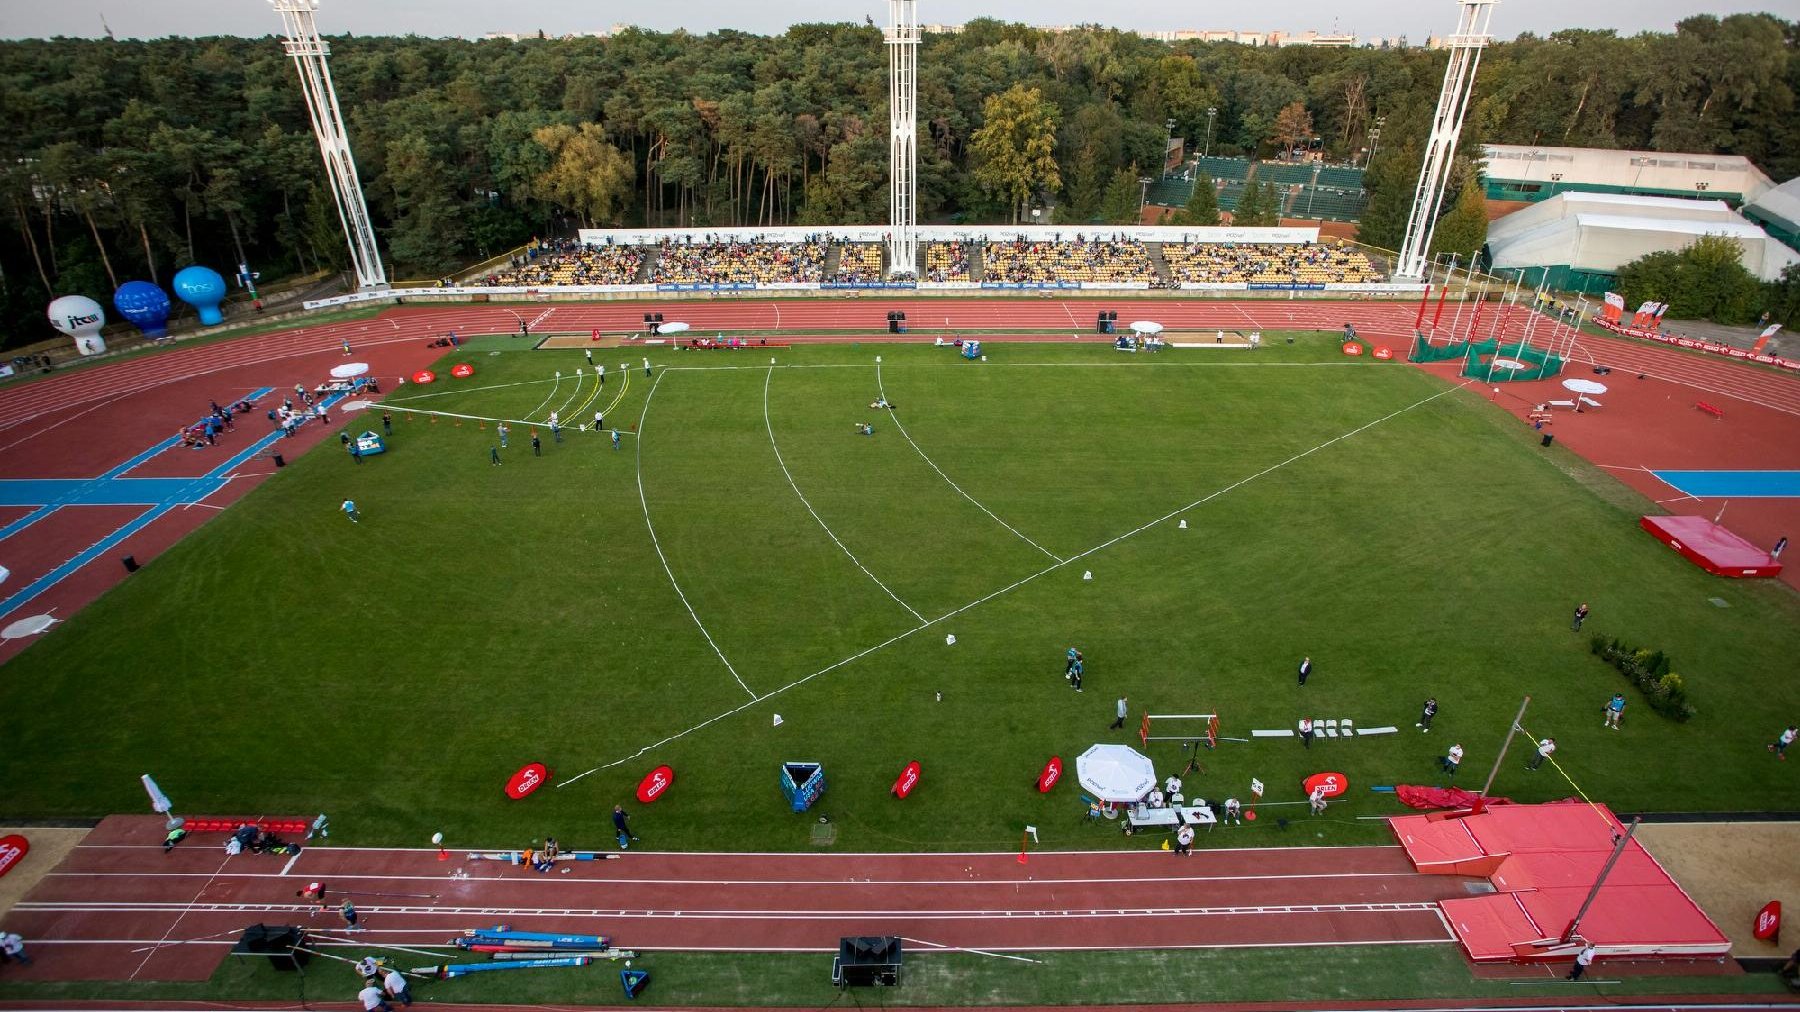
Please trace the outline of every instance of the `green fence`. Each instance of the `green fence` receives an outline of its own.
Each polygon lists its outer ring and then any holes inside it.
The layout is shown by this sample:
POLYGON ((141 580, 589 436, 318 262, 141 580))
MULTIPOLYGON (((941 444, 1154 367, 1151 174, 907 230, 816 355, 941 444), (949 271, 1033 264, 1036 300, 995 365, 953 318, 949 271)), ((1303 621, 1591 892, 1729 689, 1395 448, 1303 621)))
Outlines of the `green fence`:
POLYGON ((1565 364, 1562 358, 1521 341, 1509 346, 1496 340, 1451 342, 1443 345, 1434 345, 1416 335, 1408 359, 1413 362, 1432 362, 1462 359, 1464 363, 1461 375, 1493 382, 1538 380, 1555 376, 1561 372, 1565 364))

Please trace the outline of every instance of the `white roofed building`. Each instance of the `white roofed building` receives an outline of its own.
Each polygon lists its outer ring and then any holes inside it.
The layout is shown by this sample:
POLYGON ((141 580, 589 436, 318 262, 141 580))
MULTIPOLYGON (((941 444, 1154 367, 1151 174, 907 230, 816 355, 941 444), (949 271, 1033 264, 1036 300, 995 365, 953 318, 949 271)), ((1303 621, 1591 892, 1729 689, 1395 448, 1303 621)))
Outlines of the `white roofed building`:
POLYGON ((1800 176, 1762 194, 1744 208, 1744 214, 1749 218, 1763 225, 1770 234, 1780 239, 1791 248, 1800 249, 1800 176))
POLYGON ((1744 267, 1762 280, 1774 280, 1787 265, 1800 261, 1800 256, 1756 224, 1737 214, 1723 201, 1602 193, 1564 192, 1491 223, 1485 256, 1493 272, 1511 277, 1516 271, 1526 284, 1546 283, 1554 289, 1598 293, 1614 285, 1619 267, 1651 252, 1680 250, 1705 234, 1724 236, 1740 245, 1744 267))
POLYGON ((1748 159, 1737 155, 1686 154, 1605 149, 1484 144, 1483 172, 1488 200, 1540 201, 1567 191, 1685 197, 1716 198, 1737 205, 1748 204, 1773 187, 1772 180, 1748 159))

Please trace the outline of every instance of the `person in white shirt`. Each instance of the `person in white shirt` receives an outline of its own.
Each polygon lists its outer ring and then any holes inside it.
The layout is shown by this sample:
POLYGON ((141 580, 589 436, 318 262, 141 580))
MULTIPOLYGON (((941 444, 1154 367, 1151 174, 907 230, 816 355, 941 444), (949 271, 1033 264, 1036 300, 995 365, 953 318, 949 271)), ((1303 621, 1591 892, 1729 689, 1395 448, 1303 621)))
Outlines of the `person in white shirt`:
POLYGON ((1589 942, 1576 957, 1572 971, 1568 978, 1571 982, 1578 980, 1595 959, 1596 947, 1589 942))
POLYGON ((1163 794, 1160 790, 1153 789, 1149 796, 1148 803, 1150 808, 1155 809, 1165 807, 1165 798, 1163 794))
POLYGON ((1166 779, 1164 787, 1165 793, 1172 795, 1180 793, 1183 788, 1183 783, 1177 775, 1171 774, 1166 779))
POLYGON ((604 364, 600 364, 595 366, 599 386, 604 386, 606 373, 604 364))
POLYGON ((355 969, 364 979, 373 979, 380 975, 380 967, 376 959, 372 956, 366 956, 356 962, 355 969))
POLYGON ((1776 741, 1768 746, 1768 750, 1774 752, 1780 759, 1785 760, 1785 753, 1787 749, 1800 735, 1800 727, 1791 725, 1781 732, 1776 741))
POLYGON ((21 963, 25 965, 31 965, 32 960, 26 952, 22 937, 15 932, 0 933, 0 957, 0 961, 21 963))
POLYGON ((1226 799, 1224 803, 1224 821, 1228 824, 1236 823, 1241 825, 1241 803, 1234 797, 1226 799))
POLYGON ((1301 718, 1299 722, 1299 735, 1305 747, 1310 750, 1310 745, 1314 735, 1314 730, 1312 718, 1301 718))
POLYGON ((1327 801, 1325 795, 1325 789, 1322 785, 1313 789, 1309 797, 1312 815, 1324 814, 1327 807, 1327 801))
POLYGON ((1183 824, 1176 833, 1175 842, 1175 853, 1181 855, 1189 855, 1191 846, 1196 834, 1191 825, 1183 824))
POLYGON ((392 1007, 385 999, 382 990, 373 984, 369 984, 359 991, 359 997, 366 1012, 393 1012, 392 1007))
POLYGON ((1449 778, 1453 779, 1463 759, 1464 751, 1463 747, 1458 743, 1452 745, 1445 756, 1440 759, 1440 765, 1449 778))
POLYGON ((396 969, 389 968, 383 979, 384 988, 388 997, 398 1001, 404 1006, 409 1007, 412 1003, 412 999, 406 978, 396 969))
POLYGON ((1531 770, 1537 770, 1556 751, 1556 744, 1554 738, 1547 737, 1538 743, 1534 756, 1528 763, 1526 769, 1531 770))

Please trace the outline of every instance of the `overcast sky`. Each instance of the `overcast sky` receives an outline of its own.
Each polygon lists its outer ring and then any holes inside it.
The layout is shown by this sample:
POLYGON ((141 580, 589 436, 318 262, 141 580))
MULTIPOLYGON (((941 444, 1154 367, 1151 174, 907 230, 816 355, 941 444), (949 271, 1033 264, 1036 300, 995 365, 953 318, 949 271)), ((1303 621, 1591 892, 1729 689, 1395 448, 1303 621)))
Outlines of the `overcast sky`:
MULTIPOLYGON (((521 33, 592 31, 623 21, 662 31, 681 27, 700 33, 723 27, 773 34, 796 22, 860 20, 866 15, 885 22, 886 4, 872 0, 837 3, 820 0, 770 0, 754 5, 724 0, 701 0, 655 5, 594 3, 590 0, 534 0, 530 5, 487 0, 323 0, 317 21, 324 34, 413 34, 477 38, 490 31, 521 33)), ((918 12, 923 23, 958 23, 981 15, 1042 25, 1100 21, 1127 29, 1162 30, 1181 28, 1341 32, 1365 36, 1406 36, 1415 41, 1453 29, 1458 7, 1450 0, 1384 0, 1347 4, 1339 0, 1290 0, 1268 5, 1179 5, 1147 0, 1114 0, 1099 8, 1089 0, 921 0, 918 12)), ((264 0, 0 0, 0 37, 101 36, 103 19, 121 37, 199 36, 221 34, 259 36, 277 32, 281 23, 264 0)), ((1795 0, 1504 0, 1497 6, 1492 29, 1501 37, 1573 27, 1612 28, 1626 35, 1645 30, 1670 30, 1678 19, 1702 10, 1716 14, 1766 9, 1796 17, 1795 0)))

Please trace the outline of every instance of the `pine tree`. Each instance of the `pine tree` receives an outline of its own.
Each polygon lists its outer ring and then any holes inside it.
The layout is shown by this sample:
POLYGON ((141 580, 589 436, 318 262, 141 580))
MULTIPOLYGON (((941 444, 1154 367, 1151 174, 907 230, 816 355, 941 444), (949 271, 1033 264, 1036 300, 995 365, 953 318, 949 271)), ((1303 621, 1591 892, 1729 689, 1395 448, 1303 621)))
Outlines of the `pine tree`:
POLYGON ((1116 171, 1106 189, 1101 205, 1101 219, 1108 224, 1137 224, 1141 213, 1142 193, 1135 165, 1128 169, 1122 168, 1116 171))
POLYGON ((1433 258, 1440 253, 1455 254, 1466 264, 1473 253, 1485 245, 1488 223, 1485 208, 1485 199, 1481 187, 1472 177, 1464 186, 1454 205, 1437 222, 1430 251, 1433 258))
POLYGON ((1172 224, 1194 226, 1216 226, 1221 223, 1215 183, 1209 175, 1201 172, 1195 179, 1193 193, 1186 205, 1172 217, 1172 224))
POLYGON ((1264 213, 1262 192, 1260 185, 1248 184, 1245 189, 1232 216, 1232 225, 1242 227, 1254 226, 1259 223, 1264 213))

